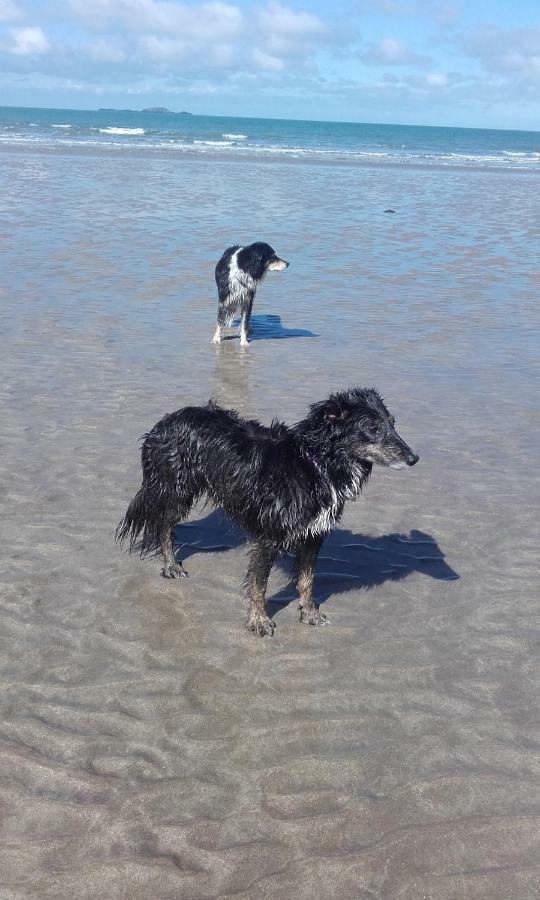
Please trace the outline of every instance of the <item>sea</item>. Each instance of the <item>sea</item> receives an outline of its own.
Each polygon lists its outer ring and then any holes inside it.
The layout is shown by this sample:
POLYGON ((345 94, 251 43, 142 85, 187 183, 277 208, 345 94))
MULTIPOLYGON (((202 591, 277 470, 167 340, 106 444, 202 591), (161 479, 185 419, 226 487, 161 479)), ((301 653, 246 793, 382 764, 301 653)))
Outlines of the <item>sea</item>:
POLYGON ((118 151, 141 150, 206 155, 219 153, 238 157, 249 156, 302 158, 325 161, 378 163, 383 164, 540 170, 540 132, 402 125, 204 116, 183 112, 104 109, 88 110, 0 107, 0 145, 34 145, 43 148, 89 147, 118 151))

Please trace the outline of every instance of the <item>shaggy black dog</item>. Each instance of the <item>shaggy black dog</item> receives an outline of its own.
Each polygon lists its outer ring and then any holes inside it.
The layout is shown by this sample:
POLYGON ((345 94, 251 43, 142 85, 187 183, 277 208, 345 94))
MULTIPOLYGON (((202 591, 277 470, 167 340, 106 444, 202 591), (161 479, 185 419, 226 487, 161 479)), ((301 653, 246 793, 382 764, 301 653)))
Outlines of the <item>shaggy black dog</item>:
POLYGON ((328 399, 311 406, 308 416, 291 428, 276 420, 267 428, 256 421, 243 419, 234 411, 224 410, 212 402, 204 407, 187 407, 164 417, 143 439, 142 454, 143 483, 116 532, 117 540, 129 538, 131 550, 142 532, 141 555, 160 547, 164 556, 163 576, 173 578, 187 574, 172 552, 171 528, 186 518, 194 502, 204 494, 247 532, 253 543, 246 582, 250 605, 247 628, 258 635, 272 634, 275 626, 265 610, 265 593, 270 570, 279 552, 294 548, 297 556, 301 622, 316 625, 326 620, 313 602, 312 591, 315 561, 323 540, 341 516, 346 500, 356 498, 375 464, 397 468, 414 465, 419 458, 395 431, 394 421, 375 389, 352 389, 331 395, 328 399))
POLYGON ((240 341, 242 346, 248 346, 249 323, 256 290, 263 279, 267 271, 276 270, 281 271, 287 268, 289 264, 278 257, 272 247, 266 243, 257 242, 245 247, 235 245, 226 250, 217 264, 215 274, 218 291, 218 305, 217 324, 212 343, 221 343, 222 329, 231 324, 236 313, 240 314, 240 341))

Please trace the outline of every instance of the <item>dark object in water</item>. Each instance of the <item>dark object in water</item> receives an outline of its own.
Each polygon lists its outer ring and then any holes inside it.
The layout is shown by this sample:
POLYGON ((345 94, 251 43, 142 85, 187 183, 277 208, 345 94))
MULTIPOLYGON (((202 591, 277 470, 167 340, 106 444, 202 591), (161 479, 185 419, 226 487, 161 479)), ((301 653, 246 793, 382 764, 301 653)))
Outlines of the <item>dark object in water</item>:
POLYGON ((389 214, 395 214, 395 210, 390 208, 384 210, 384 213, 389 214))

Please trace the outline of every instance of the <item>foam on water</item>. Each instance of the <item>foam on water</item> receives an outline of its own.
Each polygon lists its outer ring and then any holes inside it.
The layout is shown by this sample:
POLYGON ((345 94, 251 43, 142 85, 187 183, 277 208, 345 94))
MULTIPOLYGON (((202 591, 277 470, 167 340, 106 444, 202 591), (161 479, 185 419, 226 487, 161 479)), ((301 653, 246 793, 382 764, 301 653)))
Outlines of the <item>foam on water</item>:
POLYGON ((98 129, 100 133, 104 134, 125 135, 145 135, 145 128, 135 128, 113 127, 107 127, 98 129))
POLYGON ((232 146, 233 141, 215 140, 194 140, 193 144, 198 146, 219 147, 227 147, 232 146))

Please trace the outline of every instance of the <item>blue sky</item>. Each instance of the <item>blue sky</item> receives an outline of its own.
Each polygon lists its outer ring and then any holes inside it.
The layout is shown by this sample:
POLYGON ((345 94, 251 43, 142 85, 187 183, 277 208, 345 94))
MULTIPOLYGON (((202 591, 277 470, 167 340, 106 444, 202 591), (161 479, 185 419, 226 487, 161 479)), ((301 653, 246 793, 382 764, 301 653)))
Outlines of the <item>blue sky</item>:
POLYGON ((211 0, 187 2, 161 0, 0 0, 0 104, 82 108, 105 106, 139 108, 154 104, 208 114, 506 128, 540 129, 540 0, 346 0, 302 2, 298 0, 211 0))

